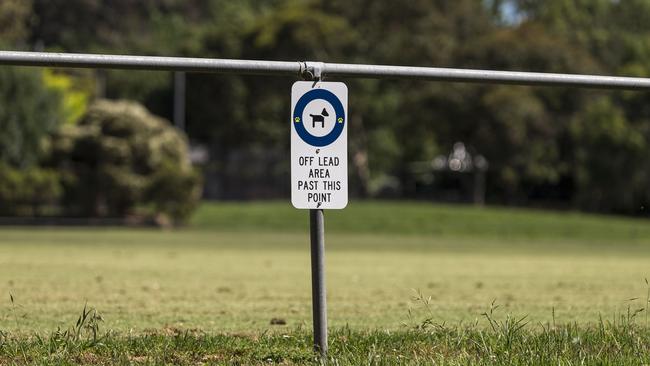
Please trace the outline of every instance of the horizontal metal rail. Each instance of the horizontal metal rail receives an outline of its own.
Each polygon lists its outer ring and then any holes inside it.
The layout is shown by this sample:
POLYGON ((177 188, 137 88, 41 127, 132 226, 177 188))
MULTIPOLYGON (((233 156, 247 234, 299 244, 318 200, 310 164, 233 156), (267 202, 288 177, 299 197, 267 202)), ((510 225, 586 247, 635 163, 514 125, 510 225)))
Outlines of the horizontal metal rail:
POLYGON ((388 78, 436 81, 528 85, 565 86, 610 89, 622 89, 637 90, 650 89, 650 79, 646 78, 567 74, 461 69, 445 68, 372 65, 292 61, 294 62, 280 61, 194 58, 116 55, 31 52, 7 51, 0 51, 0 65, 91 68, 155 70, 237 74, 301 76, 311 79, 315 77, 364 78, 388 78))
POLYGON ((230 73, 255 74, 290 75, 298 75, 300 70, 300 64, 296 62, 263 61, 218 59, 169 57, 91 54, 59 53, 0 51, 0 65, 59 67, 119 69, 152 70, 184 71, 189 72, 230 73))

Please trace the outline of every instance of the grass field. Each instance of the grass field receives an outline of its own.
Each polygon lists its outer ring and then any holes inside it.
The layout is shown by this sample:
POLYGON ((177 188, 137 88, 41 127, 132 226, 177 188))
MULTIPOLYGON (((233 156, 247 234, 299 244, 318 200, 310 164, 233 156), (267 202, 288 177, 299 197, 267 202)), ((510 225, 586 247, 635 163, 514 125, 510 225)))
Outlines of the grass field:
MULTIPOLYGON (((648 287, 644 279, 650 275, 650 226, 647 221, 570 213, 389 202, 353 202, 346 210, 326 212, 327 275, 330 327, 358 334, 387 331, 400 334, 424 323, 446 324, 460 329, 469 324, 475 333, 492 329, 484 314, 494 302, 500 306, 493 315, 499 319, 527 316, 528 327, 555 322, 589 329, 627 314, 646 307, 648 287), (428 307, 413 299, 414 289, 431 298, 428 307)), ((271 344, 287 334, 296 339, 308 338, 311 315, 307 214, 282 203, 204 204, 185 229, 169 230, 110 228, 0 228, 0 331, 0 364, 3 333, 25 340, 30 335, 49 336, 53 330, 73 325, 85 303, 98 310, 104 320, 100 327, 136 337, 169 332, 178 335, 185 331, 257 337, 267 331, 271 344)), ((633 320, 644 327, 647 318, 643 311, 633 320)), ((255 355, 250 360, 264 361, 264 357, 255 355)))

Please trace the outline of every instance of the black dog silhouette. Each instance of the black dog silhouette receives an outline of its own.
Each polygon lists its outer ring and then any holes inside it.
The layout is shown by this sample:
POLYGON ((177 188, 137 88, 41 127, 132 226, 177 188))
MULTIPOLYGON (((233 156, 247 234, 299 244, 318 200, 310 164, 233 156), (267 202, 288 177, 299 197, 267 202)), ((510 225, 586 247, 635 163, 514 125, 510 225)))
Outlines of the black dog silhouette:
POLYGON ((312 118, 312 127, 316 127, 315 126, 316 123, 320 123, 322 128, 324 128, 324 117, 329 115, 325 108, 324 108, 321 114, 319 115, 310 114, 310 115, 312 118))

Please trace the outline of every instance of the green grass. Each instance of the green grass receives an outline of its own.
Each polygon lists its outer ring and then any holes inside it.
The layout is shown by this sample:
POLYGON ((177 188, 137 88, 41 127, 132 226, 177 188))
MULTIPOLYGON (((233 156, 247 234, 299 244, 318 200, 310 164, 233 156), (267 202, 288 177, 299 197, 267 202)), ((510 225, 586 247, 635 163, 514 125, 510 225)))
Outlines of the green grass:
MULTIPOLYGON (((506 240, 511 238, 526 239, 560 239, 564 241, 578 240, 603 241, 642 241, 647 243, 650 239, 650 227, 647 220, 577 213, 490 207, 486 208, 458 205, 436 205, 420 202, 365 202, 352 201, 346 209, 326 211, 326 230, 331 233, 370 233, 374 234, 479 237, 506 240)), ((293 209, 289 202, 251 203, 231 203, 203 204, 190 221, 192 228, 213 230, 244 231, 257 230, 279 232, 305 232, 308 228, 308 215, 306 211, 293 209)))
POLYGON ((633 316, 623 316, 615 323, 602 321, 594 326, 541 324, 534 326, 507 318, 497 318, 492 314, 486 316, 492 327, 482 328, 476 325, 450 327, 443 324, 421 323, 419 327, 395 332, 372 330, 363 331, 346 328, 333 330, 330 334, 329 351, 323 359, 312 351, 311 333, 299 327, 283 333, 241 334, 208 334, 198 331, 170 329, 140 334, 117 334, 99 330, 94 320, 80 321, 67 330, 54 332, 46 337, 17 338, 0 334, 0 364, 67 365, 71 364, 104 365, 162 364, 189 365, 205 364, 256 365, 268 364, 355 365, 563 365, 584 364, 615 365, 637 365, 650 363, 650 332, 647 327, 638 327, 633 316))
MULTIPOLYGON (((635 334, 616 326, 599 334, 600 319, 612 320, 645 306, 650 258, 650 226, 646 220, 554 212, 390 202, 352 202, 346 210, 326 212, 326 244, 329 320, 335 335, 332 345, 343 364, 357 364, 374 352, 395 361, 402 348, 409 351, 406 360, 446 360, 464 364, 481 361, 486 354, 504 351, 500 346, 489 352, 472 343, 494 330, 483 315, 495 298, 499 316, 525 317, 531 323, 522 330, 517 353, 532 345, 525 342, 550 336, 539 325, 554 322, 566 333, 566 323, 575 327, 574 335, 557 344, 566 362, 578 360, 580 348, 589 358, 600 352, 609 357, 649 357, 645 311, 637 316, 635 334), (416 288, 432 298, 425 309, 412 299, 416 288), (414 324, 447 324, 443 331, 437 328, 413 331, 414 324), (434 337, 443 337, 464 347, 440 346, 434 337), (346 351, 342 349, 345 331, 351 332, 350 342, 357 342, 346 351), (387 349, 391 343, 400 345, 394 352, 387 349), (619 331, 622 338, 607 338, 619 331), (575 337, 586 342, 575 346, 575 337), (642 343, 630 343, 639 336, 642 343)), ((203 205, 186 228, 171 230, 111 228, 0 228, 0 332, 0 362, 22 362, 24 355, 8 351, 22 344, 31 353, 28 361, 85 362, 84 357, 107 363, 145 360, 175 363, 168 356, 193 364, 213 355, 218 362, 262 363, 269 352, 290 363, 309 362, 308 330, 312 327, 307 212, 295 210, 286 202, 210 204, 203 205), (103 316, 102 328, 116 332, 109 337, 111 346, 97 346, 59 356, 48 354, 34 334, 51 341, 54 329, 70 327, 86 301, 103 316), (192 352, 177 343, 186 330, 199 348, 192 352), (285 320, 286 325, 270 325, 273 318, 285 320), (228 346, 239 342, 250 344, 239 349, 228 346), (170 352, 147 352, 162 347, 170 352), (263 338, 260 347, 251 345, 263 338)), ((496 333, 488 337, 486 342, 501 342, 496 333)))

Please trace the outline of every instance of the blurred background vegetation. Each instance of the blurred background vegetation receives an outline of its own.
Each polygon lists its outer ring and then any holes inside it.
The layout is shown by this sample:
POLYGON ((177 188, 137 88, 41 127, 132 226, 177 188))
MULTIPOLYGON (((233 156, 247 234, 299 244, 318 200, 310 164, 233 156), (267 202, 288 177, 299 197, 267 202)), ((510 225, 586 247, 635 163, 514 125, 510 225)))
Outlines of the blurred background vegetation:
MULTIPOLYGON (((3 0, 0 4, 0 45, 3 49, 278 60, 299 60, 617 75, 649 77, 650 64, 650 2, 643 0, 416 0, 407 2, 354 0, 145 0, 3 0)), ((162 215, 174 221, 186 218, 200 196, 211 199, 251 199, 287 197, 289 193, 289 89, 294 80, 270 77, 196 74, 186 75, 186 116, 182 130, 172 128, 173 111, 174 75, 165 72, 82 70, 48 70, 1 67, 0 76, 0 215, 68 215, 95 216, 162 215), (128 99, 132 102, 108 102, 103 99, 128 99), (196 165, 187 165, 193 155, 196 165)), ((470 154, 483 156, 490 163, 485 175, 485 201, 492 204, 539 206, 647 216, 650 199, 650 108, 648 93, 383 80, 346 80, 351 91, 349 129, 351 194, 358 198, 377 197, 463 201, 465 196, 442 193, 446 184, 462 188, 467 177, 427 168, 437 155, 448 155, 455 143, 463 142, 470 154)))

